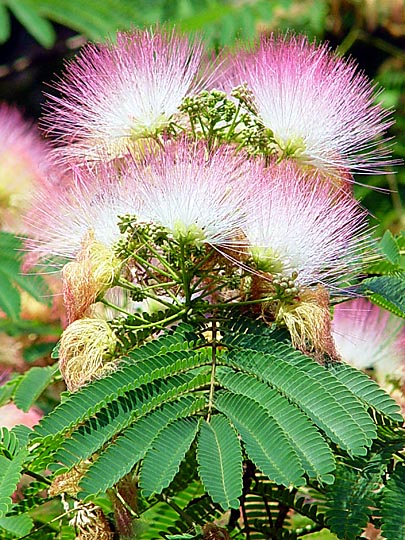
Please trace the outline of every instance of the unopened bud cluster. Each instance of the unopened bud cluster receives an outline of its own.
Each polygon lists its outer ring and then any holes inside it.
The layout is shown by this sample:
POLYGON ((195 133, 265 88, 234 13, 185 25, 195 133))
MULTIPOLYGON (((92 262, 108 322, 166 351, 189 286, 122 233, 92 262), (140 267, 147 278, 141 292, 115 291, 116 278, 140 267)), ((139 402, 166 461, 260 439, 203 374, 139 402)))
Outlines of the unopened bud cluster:
POLYGON ((299 292, 299 288, 296 283, 296 280, 298 276, 298 272, 293 272, 290 277, 284 275, 279 273, 274 275, 272 282, 274 286, 277 298, 284 299, 293 298, 297 296, 299 292))

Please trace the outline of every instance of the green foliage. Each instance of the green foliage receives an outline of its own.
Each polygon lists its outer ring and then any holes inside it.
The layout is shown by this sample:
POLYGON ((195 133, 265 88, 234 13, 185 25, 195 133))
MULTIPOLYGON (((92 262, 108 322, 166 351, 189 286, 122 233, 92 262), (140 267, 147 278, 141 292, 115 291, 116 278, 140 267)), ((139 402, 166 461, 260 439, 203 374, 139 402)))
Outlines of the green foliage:
POLYGON ((269 414, 253 400, 244 396, 239 396, 226 392, 218 392, 215 402, 218 409, 230 418, 243 440, 246 451, 250 458, 262 472, 277 483, 287 486, 294 485, 304 485, 303 477, 304 471, 298 456, 287 437, 269 414))
POLYGON ((11 497, 16 488, 17 484, 21 477, 22 473, 21 469, 27 453, 25 449, 21 449, 10 459, 0 454, 0 518, 5 516, 12 506, 11 497))
POLYGON ((389 275, 369 278, 364 280, 362 283, 361 290, 373 303, 391 312, 400 317, 405 318, 405 273, 403 272, 398 275, 389 275))
POLYGON ((32 519, 28 515, 24 514, 10 516, 0 517, 0 533, 2 529, 11 533, 13 537, 21 538, 29 533, 32 528, 33 524, 32 519))
POLYGON ((326 519, 331 531, 336 533, 339 538, 350 540, 358 537, 366 526, 371 513, 372 497, 373 492, 378 486, 381 475, 376 474, 360 475, 349 468, 345 466, 340 466, 336 472, 336 479, 332 488, 333 492, 330 496, 329 502, 333 502, 333 507, 329 508, 326 514, 326 519))
MULTIPOLYGON (((382 481, 394 453, 400 449, 401 431, 396 427, 380 428, 378 423, 394 426, 402 420, 398 406, 377 384, 353 368, 340 364, 323 366, 293 348, 283 334, 258 321, 232 317, 232 323, 220 323, 221 344, 211 340, 206 321, 195 325, 183 323, 128 351, 116 371, 65 396, 60 405, 44 418, 29 437, 29 430, 3 433, 2 466, 5 472, 0 492, 4 518, 12 511, 19 515, 40 501, 38 487, 21 507, 13 507, 10 497, 24 468, 40 475, 45 468, 60 473, 85 463, 84 474, 79 483, 78 499, 87 501, 115 487, 123 477, 136 471, 142 496, 141 514, 150 515, 155 504, 168 511, 157 512, 155 525, 145 531, 145 539, 154 538, 157 530, 163 533, 201 535, 191 529, 191 522, 203 528, 205 521, 218 514, 218 508, 234 511, 242 504, 252 539, 264 537, 283 526, 284 538, 297 538, 284 510, 291 508, 311 520, 315 528, 325 525, 325 511, 329 527, 340 537, 354 540, 371 515, 377 484, 382 481), (309 480, 326 499, 323 508, 316 499, 308 503, 301 492, 309 480), (199 490, 194 498, 188 492, 190 483, 195 482, 197 471, 207 496, 199 490), (260 478, 254 489, 247 489, 254 477, 260 478), (349 515, 344 509, 356 500, 349 515), (388 430, 384 444, 382 428, 388 430), (337 456, 339 464, 335 475, 337 456)), ((34 368, 14 384, 13 391, 20 406, 28 408, 53 372, 53 368, 34 368)))
POLYGON ((214 502, 220 504, 224 510, 231 508, 239 508, 239 498, 242 493, 242 454, 240 444, 236 433, 225 416, 216 415, 208 422, 203 422, 199 436, 197 457, 199 465, 199 474, 207 491, 214 502))
POLYGON ((16 376, 2 386, 0 388, 0 406, 5 404, 9 402, 17 386, 21 379, 21 377, 16 376))
MULTIPOLYGON (((37 469, 41 463, 54 462, 51 468, 56 471, 62 465, 69 469, 86 460, 90 460, 80 484, 79 498, 87 500, 95 494, 106 491, 134 469, 138 470, 142 492, 147 499, 173 488, 172 483, 188 450, 196 452, 199 475, 206 490, 223 509, 237 508, 242 495, 242 457, 239 438, 248 457, 268 479, 288 488, 304 486, 307 474, 321 487, 334 481, 335 443, 347 455, 368 456, 372 442, 377 436, 376 425, 366 410, 372 409, 393 422, 401 420, 397 406, 377 385, 353 368, 335 365, 327 369, 276 338, 278 334, 261 323, 238 321, 231 328, 221 327, 223 342, 220 350, 212 342, 202 340, 190 325, 184 324, 130 351, 118 370, 70 395, 36 428, 30 440, 43 442, 31 458, 31 468, 37 469), (219 364, 212 376, 212 358, 213 350, 219 364), (209 422, 201 420, 209 410, 212 414, 209 422), (207 397, 213 392, 212 403, 207 397)), ((369 499, 359 501, 359 512, 368 517, 369 499)), ((328 510, 332 524, 336 512, 328 510)), ((353 472, 354 481, 359 482, 358 474, 353 472)))
MULTIPOLYGON (((11 11, 13 14, 32 36, 45 47, 51 47, 56 38, 56 33, 52 25, 46 19, 42 18, 37 5, 29 0, 11 1, 4 3, 11 11)), ((2 34, 8 37, 7 32, 8 22, 3 21, 2 34)))
POLYGON ((389 262, 394 265, 397 265, 405 261, 404 257, 401 258, 401 247, 404 247, 404 235, 402 235, 397 239, 395 239, 391 232, 388 229, 384 234, 380 242, 379 246, 382 253, 389 262))
MULTIPOLYGON (((176 403, 169 402, 163 405, 158 409, 138 419, 128 428, 122 431, 112 444, 106 447, 97 459, 91 466, 80 484, 83 491, 83 497, 87 494, 106 490, 114 485, 121 478, 131 470, 139 460, 143 458, 146 452, 161 431, 173 420, 194 412, 204 406, 205 400, 196 400, 189 397, 180 397, 176 403), (107 469, 109 473, 107 477, 105 473, 107 469)), ((64 463, 72 464, 72 453, 69 457, 64 454, 71 444, 69 439, 58 454, 59 459, 64 463)))
MULTIPOLYGON (((326 520, 332 531, 336 533, 338 537, 347 540, 356 540, 371 518, 371 516, 378 517, 378 512, 374 509, 379 507, 380 491, 391 460, 394 453, 401 449, 401 440, 396 439, 395 431, 391 432, 388 430, 384 437, 386 443, 376 442, 367 459, 358 458, 340 463, 337 469, 335 483, 327 489, 325 503, 327 507, 326 520)), ((386 485, 383 489, 383 500, 391 498, 386 485)), ((387 511, 383 502, 382 509, 383 514, 387 511)), ((396 532, 401 531, 396 521, 396 532)), ((402 538, 401 533, 395 538, 402 538)))
MULTIPOLYGON (((220 533, 210 535, 203 529, 210 523, 224 523, 233 539, 296 539, 327 526, 342 539, 357 540, 369 520, 382 528, 386 540, 405 538, 405 509, 404 434, 399 407, 376 383, 357 370, 339 362, 322 365, 292 347, 287 335, 232 311, 219 313, 217 337, 200 304, 195 310, 184 309, 186 323, 162 332, 163 313, 134 315, 112 321, 122 355, 117 370, 71 394, 62 394, 62 402, 32 432, 22 427, 0 430, 0 536, 6 540, 28 535, 34 540, 71 540, 78 535, 68 522, 76 511, 75 505, 116 495, 121 478, 130 477, 139 488, 136 513, 141 519, 135 535, 143 540, 161 537, 179 539, 226 537, 220 533), (43 490, 62 472, 73 473, 84 470, 76 496, 66 496, 70 509, 67 515, 41 529, 40 506, 51 502, 43 490), (37 479, 23 488, 23 500, 14 505, 11 498, 22 474, 27 472, 37 479), (304 528, 290 520, 291 510, 306 519, 304 528)), ((286 0, 223 1, 219 0, 86 0, 0 0, 0 43, 10 38, 10 12, 42 46, 50 48, 56 43, 53 23, 63 24, 93 40, 102 40, 132 26, 167 22, 184 31, 204 34, 209 48, 230 45, 237 38, 247 41, 255 39, 257 28, 291 27, 320 35, 325 31, 329 5, 326 0, 297 3, 286 0), (294 26, 280 14, 292 7, 298 22, 294 26)), ((15 336, 56 334, 53 326, 20 319, 22 289, 41 302, 50 296, 45 282, 39 275, 21 275, 21 241, 8 233, 0 233, 0 308, 8 318, 0 320, 0 330, 15 336)), ((374 303, 405 319, 405 236, 386 231, 366 268, 369 276, 358 289, 374 303)), ((0 404, 12 400, 26 412, 54 379, 56 369, 35 367, 0 388, 0 404)), ((399 108, 405 79, 401 71, 393 68, 380 73, 379 80, 388 87, 384 100, 399 108)), ((25 360, 34 361, 53 345, 36 344, 25 350, 25 360)), ((364 192, 364 203, 374 212, 378 199, 367 188, 353 188, 364 192)), ((399 220, 401 204, 396 201, 396 214, 379 209, 377 215, 386 214, 384 225, 399 220)), ((396 155, 405 155, 402 135, 396 147, 396 155)), ((112 504, 102 508, 112 521, 112 504)), ((175 306, 169 306, 166 316, 176 315, 175 306)), ((399 114, 398 131, 405 127, 399 114)), ((374 177, 369 182, 384 182, 374 177)))
POLYGON ((148 497, 156 493, 159 494, 166 487, 170 484, 179 469, 180 464, 194 439, 199 428, 199 424, 196 418, 183 418, 173 422, 164 428, 155 438, 145 456, 140 474, 140 485, 145 496, 148 497), (164 455, 167 459, 161 459, 164 455))
MULTIPOLYGON (((2 43, 10 37, 9 10, 43 47, 51 47, 55 41, 55 32, 52 23, 59 23, 72 29, 92 40, 101 40, 112 36, 117 29, 127 30, 134 26, 170 22, 183 31, 190 32, 204 33, 207 42, 214 47, 228 45, 236 39, 252 40, 256 34, 258 23, 266 24, 273 20, 278 9, 287 9, 292 5, 292 0, 280 0, 270 3, 266 0, 245 1, 236 3, 226 0, 201 0, 197 2, 189 0, 156 0, 152 3, 145 0, 105 0, 101 2, 94 0, 88 0, 85 4, 80 0, 0 0, 0 38, 2 43)), ((314 6, 306 6, 299 15, 302 27, 313 33, 322 31, 327 12, 325 0, 317 0, 314 6)), ((287 26, 288 22, 280 22, 287 26)))
POLYGON ((309 418, 270 386, 263 383, 256 378, 244 373, 236 373, 228 368, 221 368, 218 373, 221 384, 227 389, 244 395, 253 399, 262 406, 293 445, 300 458, 303 467, 310 478, 316 478, 322 482, 333 481, 333 476, 328 474, 335 469, 334 459, 329 446, 309 418))
POLYGON ((33 367, 22 376, 14 394, 14 401, 17 406, 24 411, 27 412, 41 394, 50 383, 55 373, 55 367, 33 367))
POLYGON ((386 540, 396 540, 401 538, 405 538, 405 467, 403 462, 396 466, 385 487, 382 500, 382 532, 386 540))
POLYGON ((345 385, 338 380, 333 374, 315 362, 284 343, 278 343, 266 337, 261 339, 257 336, 241 336, 231 337, 232 346, 237 346, 241 349, 232 353, 231 362, 242 370, 247 365, 255 375, 272 386, 302 409, 308 417, 326 433, 330 439, 354 455, 365 455, 375 435, 375 428, 364 407, 345 385), (265 347, 271 352, 265 353, 260 350, 251 350, 265 347), (353 425, 353 430, 347 428, 353 425), (253 348, 247 351, 249 347, 253 348))
POLYGON ((344 384, 349 387, 351 391, 367 405, 379 413, 391 419, 395 422, 403 423, 403 419, 397 404, 377 383, 362 372, 354 368, 348 364, 342 362, 334 364, 329 368, 338 379, 344 384))
POLYGON ((21 268, 22 241, 13 235, 0 230, 0 250, 1 254, 0 263, 0 279, 1 283, 0 292, 0 309, 13 321, 19 319, 21 307, 20 290, 25 291, 38 301, 45 303, 49 303, 50 299, 50 291, 45 281, 39 274, 21 275, 21 268))
POLYGON ((370 274, 384 275, 401 275, 405 270, 405 234, 404 232, 394 237, 391 231, 387 230, 377 245, 377 254, 379 255, 377 261, 371 263, 367 268, 367 269, 370 274))
POLYGON ((4 263, 0 269, 0 278, 2 282, 2 285, 0 289, 0 306, 2 310, 10 319, 14 320, 18 318, 21 309, 20 296, 18 290, 14 287, 12 283, 8 278, 8 273, 4 272, 4 263))

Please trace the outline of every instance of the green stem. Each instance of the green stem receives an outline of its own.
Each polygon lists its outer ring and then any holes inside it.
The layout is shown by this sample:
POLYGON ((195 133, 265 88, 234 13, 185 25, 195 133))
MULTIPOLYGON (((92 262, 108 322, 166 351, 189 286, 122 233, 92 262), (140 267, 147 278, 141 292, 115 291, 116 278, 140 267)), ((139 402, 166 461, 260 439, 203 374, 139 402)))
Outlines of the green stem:
POLYGON ((209 260, 215 252, 217 250, 211 249, 193 268, 193 273, 196 273, 205 263, 209 261, 209 260))
POLYGON ((173 308, 174 304, 175 305, 179 306, 184 304, 179 302, 178 298, 174 296, 173 298, 175 302, 176 303, 165 301, 162 297, 151 294, 149 294, 145 293, 145 297, 150 299, 158 303, 159 303, 168 308, 173 308))
MULTIPOLYGON (((139 329, 158 328, 163 329, 165 328, 167 324, 179 319, 184 315, 186 314, 188 310, 187 309, 183 309, 172 315, 161 320, 150 323, 137 326, 136 327, 137 331, 139 329)), ((133 329, 132 325, 127 328, 133 329)), ((122 325, 125 326, 125 323, 122 325)))
MULTIPOLYGON (((142 292, 146 297, 157 298, 153 296, 148 294, 149 290, 161 289, 165 290, 165 293, 169 296, 177 303, 177 296, 170 291, 170 288, 178 285, 178 281, 172 281, 170 282, 161 282, 141 288, 142 292)), ((140 286, 135 285, 125 279, 121 277, 117 282, 117 286, 118 285, 127 290, 131 291, 138 292, 140 288, 140 286)), ((172 304, 169 305, 172 306, 172 304)))
MULTIPOLYGON (((242 306, 257 305, 262 303, 269 302, 273 301, 277 299, 277 298, 273 296, 271 297, 267 297, 255 300, 245 301, 238 301, 237 304, 238 306, 242 306)), ((227 307, 229 307, 235 299, 231 299, 227 302, 212 304, 210 307, 213 309, 227 307)))
POLYGON ((208 407, 207 422, 209 423, 211 416, 213 407, 214 395, 215 384, 216 364, 216 344, 217 346, 216 337, 216 322, 213 318, 211 327, 212 333, 212 361, 211 368, 210 389, 209 394, 208 407))
POLYGON ((215 292, 222 289, 224 286, 222 279, 212 278, 209 284, 211 288, 208 288, 205 286, 201 288, 198 288, 201 284, 208 276, 203 276, 200 278, 191 285, 191 294, 205 293, 204 296, 206 296, 215 292), (212 288, 213 283, 220 283, 219 287, 212 288))
POLYGON ((31 531, 27 534, 21 537, 19 537, 19 540, 25 540, 25 539, 30 537, 31 536, 35 533, 47 527, 51 524, 55 522, 59 521, 66 516, 67 516, 73 512, 78 511, 74 509, 71 509, 59 515, 49 521, 31 531))
POLYGON ((200 116, 198 116, 199 123, 203 133, 204 138, 207 139, 208 139, 208 138, 207 134, 206 129, 202 121, 200 116))
POLYGON ((151 290, 160 289, 167 289, 175 286, 178 285, 178 282, 172 281, 171 282, 167 282, 157 283, 156 284, 147 286, 142 288, 142 291, 146 293, 151 290))
POLYGON ((167 496, 162 494, 162 495, 157 496, 157 498, 169 505, 189 526, 194 528, 195 523, 193 519, 176 504, 171 498, 167 496))
POLYGON ((25 474, 35 479, 48 485, 51 485, 52 482, 47 478, 43 476, 31 471, 27 469, 23 469, 23 474, 25 474))
POLYGON ((237 124, 237 119, 239 115, 241 108, 241 104, 239 101, 237 109, 234 116, 231 124, 229 128, 227 136, 227 140, 229 141, 233 135, 235 128, 237 124))
POLYGON ((115 497, 117 498, 122 505, 129 513, 133 518, 139 518, 139 516, 131 507, 125 500, 119 492, 118 489, 115 488, 113 489, 115 497))
POLYGON ((191 292, 190 288, 191 278, 189 273, 186 269, 185 262, 185 254, 184 245, 182 242, 180 245, 180 259, 181 277, 183 285, 185 300, 185 305, 189 308, 191 304, 191 292))
POLYGON ((124 314, 128 316, 137 318, 141 321, 145 321, 142 317, 138 317, 136 314, 128 312, 128 311, 110 302, 104 298, 103 297, 100 301, 101 303, 110 308, 124 314))
POLYGON ((176 280, 178 277, 166 260, 149 245, 148 246, 150 251, 159 262, 166 268, 167 272, 161 268, 157 267, 149 262, 144 260, 143 258, 136 254, 132 254, 132 258, 134 258, 149 274, 149 270, 152 270, 167 278, 176 280))
POLYGON ((194 138, 198 138, 197 137, 195 129, 195 125, 194 118, 193 118, 190 113, 189 115, 191 130, 193 134, 194 138))

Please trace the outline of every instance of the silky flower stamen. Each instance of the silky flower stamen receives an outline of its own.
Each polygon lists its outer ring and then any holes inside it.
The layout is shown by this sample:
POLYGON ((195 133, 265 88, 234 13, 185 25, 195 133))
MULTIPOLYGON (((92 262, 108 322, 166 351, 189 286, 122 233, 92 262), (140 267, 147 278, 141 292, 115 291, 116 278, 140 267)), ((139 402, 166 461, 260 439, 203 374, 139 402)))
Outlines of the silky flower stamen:
POLYGON ((95 241, 93 232, 91 230, 86 236, 83 242, 83 246, 75 261, 65 265, 62 272, 64 304, 66 309, 68 324, 84 316, 91 305, 95 303, 98 298, 114 285, 114 283, 118 277, 122 262, 118 260, 113 250, 108 248, 100 242, 95 241))
POLYGON ((167 127, 173 115, 177 113, 184 97, 193 92, 197 92, 209 78, 207 69, 203 67, 203 45, 197 38, 194 42, 171 31, 136 30, 130 33, 118 33, 115 43, 85 46, 82 53, 68 66, 64 77, 55 86, 62 97, 49 96, 48 113, 43 117, 48 132, 68 144, 56 151, 61 160, 70 159, 96 161, 110 159, 124 155, 136 146, 135 142, 145 137, 154 137, 167 127))
POLYGON ((114 333, 106 321, 99 319, 84 318, 77 320, 68 326, 62 335, 60 343, 59 353, 60 361, 59 359, 60 370, 69 391, 73 391, 77 390, 87 382, 104 375, 110 371, 115 369, 115 363, 111 361, 111 357, 114 352, 117 341, 114 333))
POLYGON ((382 384, 386 383, 386 378, 392 377, 402 379, 405 374, 405 328, 404 321, 385 310, 373 304, 369 300, 362 298, 357 298, 338 305, 334 307, 333 328, 333 335, 337 349, 343 360, 360 369, 372 368, 378 381, 382 384))
POLYGON ((146 167, 134 163, 131 173, 138 188, 141 209, 140 215, 143 220, 161 225, 178 241, 199 246, 207 244, 220 249, 240 243, 240 231, 247 217, 245 210, 251 187, 261 168, 260 163, 248 162, 244 153, 236 156, 233 148, 224 146, 210 152, 204 143, 196 143, 182 139, 175 143, 168 145, 163 153, 151 156, 146 167))
POLYGON ((269 167, 265 176, 257 182, 255 202, 243 232, 249 243, 249 248, 255 268, 262 272, 279 273, 288 276, 296 272, 296 286, 301 287, 310 287, 321 283, 330 290, 339 285, 347 285, 353 275, 357 274, 361 268, 361 251, 367 247, 367 240, 364 233, 367 213, 350 194, 331 188, 319 174, 306 174, 291 162, 285 161, 269 167))
POLYGON ((300 292, 299 299, 292 302, 279 302, 277 308, 275 316, 276 323, 286 326, 290 333, 292 345, 305 353, 313 354, 318 361, 323 361, 325 355, 334 360, 338 360, 338 355, 333 340, 331 332, 331 323, 328 291, 319 284, 315 290, 305 289, 300 292))
POLYGON ((260 121, 270 130, 283 155, 293 157, 305 164, 314 166, 336 176, 347 175, 347 171, 354 173, 369 173, 380 172, 383 166, 393 163, 388 160, 388 150, 380 146, 378 139, 392 123, 389 119, 390 112, 375 102, 374 88, 366 76, 359 72, 352 60, 346 60, 332 53, 328 46, 309 43, 306 37, 289 35, 262 39, 256 51, 240 53, 235 57, 232 68, 234 87, 244 82, 252 92, 260 121))
POLYGON ((36 193, 33 206, 25 219, 30 232, 30 237, 25 244, 29 253, 26 266, 43 262, 52 263, 58 270, 68 261, 74 260, 82 249, 83 242, 90 231, 95 241, 110 249, 121 235, 118 226, 119 216, 127 214, 138 214, 139 204, 135 186, 129 177, 121 173, 114 167, 107 164, 94 169, 82 167, 78 170, 73 171, 73 177, 68 185, 56 188, 51 192, 45 188, 36 193))

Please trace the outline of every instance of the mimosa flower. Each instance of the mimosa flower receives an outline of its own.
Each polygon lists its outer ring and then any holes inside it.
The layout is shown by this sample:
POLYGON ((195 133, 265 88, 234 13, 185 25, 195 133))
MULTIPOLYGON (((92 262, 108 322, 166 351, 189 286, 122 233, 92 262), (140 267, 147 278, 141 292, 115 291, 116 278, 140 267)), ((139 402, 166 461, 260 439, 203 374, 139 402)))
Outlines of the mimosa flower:
POLYGON ((258 270, 288 277, 293 275, 293 279, 298 287, 310 287, 321 283, 330 290, 336 285, 345 285, 361 268, 360 252, 367 244, 364 233, 366 212, 350 194, 330 187, 321 175, 314 173, 309 176, 288 160, 271 166, 264 177, 258 182, 253 212, 243 231, 250 245, 251 256, 258 270))
POLYGON ((238 53, 233 62, 231 82, 236 86, 246 82, 252 92, 258 115, 265 127, 271 131, 283 154, 295 157, 305 164, 313 165, 329 173, 336 175, 351 173, 375 173, 388 163, 388 151, 379 146, 378 139, 392 123, 388 118, 389 112, 375 102, 374 88, 365 75, 358 71, 354 62, 340 57, 333 53, 327 45, 310 44, 306 37, 289 35, 262 39, 256 52, 238 53))
POLYGON ((223 146, 209 153, 206 144, 189 142, 185 139, 169 145, 164 153, 151 155, 146 168, 134 162, 132 173, 137 186, 142 208, 141 216, 143 220, 161 225, 177 240, 198 245, 208 244, 220 248, 234 245, 240 243, 241 229, 247 217, 247 213, 244 209, 247 205, 251 188, 262 169, 260 162, 249 162, 243 153, 236 156, 232 147, 223 146))
POLYGON ((43 119, 48 132, 68 144, 57 151, 63 159, 75 158, 79 161, 110 159, 127 153, 138 139, 156 135, 166 128, 173 115, 177 113, 184 96, 199 91, 206 77, 207 70, 203 66, 203 45, 198 39, 192 43, 186 38, 169 31, 136 30, 131 33, 118 33, 115 42, 99 45, 92 44, 85 46, 82 53, 68 66, 64 77, 55 86, 62 96, 49 96, 48 112, 43 119))
POLYGON ((33 189, 45 181, 45 177, 48 159, 46 155, 46 145, 40 138, 33 124, 25 120, 19 110, 4 104, 0 104, 0 138, 1 142, 0 153, 0 227, 16 232, 22 232, 20 215, 28 206, 33 189))
POLYGON ((38 424, 40 420, 43 415, 42 411, 35 407, 30 408, 28 412, 24 412, 18 408, 14 403, 9 403, 0 407, 0 428, 3 427, 10 429, 17 425, 22 424, 31 428, 38 424))
MULTIPOLYGON (((3 427, 10 429, 19 424, 25 425, 31 428, 38 423, 43 415, 42 411, 36 407, 31 407, 27 413, 17 407, 14 403, 8 403, 0 407, 0 428, 3 427)), ((2 385, 6 383, 12 370, 5 369, 0 365, 0 384, 2 385)))
POLYGON ((138 214, 139 202, 134 185, 129 177, 117 171, 114 166, 104 165, 95 169, 83 168, 74 171, 70 185, 57 187, 52 191, 45 189, 41 190, 36 194, 33 206, 25 218, 30 237, 25 244, 29 253, 26 266, 42 262, 52 263, 59 269, 67 262, 75 259, 82 249, 85 238, 91 232, 95 241, 111 249, 120 236, 117 217, 126 214, 138 214))
POLYGON ((318 360, 323 362, 325 353, 330 358, 334 359, 338 358, 335 346, 331 332, 331 323, 329 297, 327 290, 323 287, 319 285, 316 289, 304 289, 300 291, 299 298, 285 302, 281 301, 277 303, 275 314, 276 323, 286 326, 290 334, 293 346, 307 354, 311 354, 318 360))
POLYGON ((363 298, 357 298, 338 305, 334 308, 333 327, 333 336, 336 344, 336 348, 342 359, 359 369, 373 368, 378 382, 383 383, 388 376, 401 379, 404 375, 405 363, 405 325, 403 320, 363 298))

